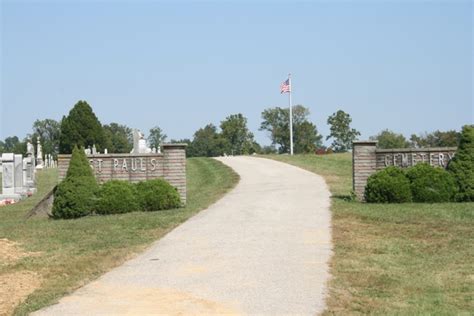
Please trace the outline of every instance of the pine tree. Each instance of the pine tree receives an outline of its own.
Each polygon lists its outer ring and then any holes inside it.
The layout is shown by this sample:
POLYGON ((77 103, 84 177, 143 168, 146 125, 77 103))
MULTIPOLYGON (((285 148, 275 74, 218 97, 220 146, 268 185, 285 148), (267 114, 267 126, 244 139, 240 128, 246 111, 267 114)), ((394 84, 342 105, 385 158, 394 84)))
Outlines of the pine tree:
POLYGON ((95 144, 98 151, 100 151, 104 149, 105 142, 106 140, 103 128, 100 122, 87 102, 82 100, 77 102, 70 112, 68 116, 63 118, 61 122, 61 130, 59 148, 59 152, 63 154, 70 154, 75 145, 76 146, 87 148, 95 144))
POLYGON ((474 201, 474 125, 467 125, 462 128, 460 143, 455 155, 448 165, 448 170, 454 175, 459 191, 455 197, 457 201, 474 201))
POLYGON ((57 187, 54 194, 54 200, 52 212, 54 218, 61 218, 65 219, 72 218, 76 218, 88 215, 93 212, 96 201, 96 195, 98 191, 98 185, 88 161, 83 148, 74 147, 66 177, 57 187))

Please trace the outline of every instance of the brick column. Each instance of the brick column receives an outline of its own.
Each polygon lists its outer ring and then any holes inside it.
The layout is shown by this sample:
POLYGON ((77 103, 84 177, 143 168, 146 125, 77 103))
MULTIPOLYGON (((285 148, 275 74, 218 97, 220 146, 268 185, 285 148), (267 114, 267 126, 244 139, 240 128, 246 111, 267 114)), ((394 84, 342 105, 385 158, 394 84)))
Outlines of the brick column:
POLYGON ((362 201, 364 200, 364 192, 368 177, 372 174, 376 172, 376 141, 358 141, 353 143, 353 190, 359 200, 362 201))
POLYGON ((164 179, 177 188, 181 198, 182 203, 186 205, 186 153, 185 151, 187 144, 162 144, 164 159, 164 179))

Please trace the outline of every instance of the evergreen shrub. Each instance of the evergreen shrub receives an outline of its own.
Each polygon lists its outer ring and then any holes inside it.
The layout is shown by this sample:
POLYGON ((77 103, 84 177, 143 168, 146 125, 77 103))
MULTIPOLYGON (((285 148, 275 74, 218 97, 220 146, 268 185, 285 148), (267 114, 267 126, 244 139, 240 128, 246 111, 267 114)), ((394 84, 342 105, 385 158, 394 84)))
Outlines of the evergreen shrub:
POLYGON ((181 206, 180 197, 176 189, 163 179, 154 179, 143 182, 139 182, 136 186, 137 186, 137 195, 140 206, 143 211, 153 211, 177 208, 181 206))
POLYGON ((82 217, 91 214, 94 210, 96 202, 96 196, 98 189, 98 185, 86 156, 83 149, 75 147, 72 154, 68 171, 65 178, 57 187, 54 193, 54 200, 52 214, 54 218, 61 218, 65 219, 82 217))
POLYGON ((467 125, 462 128, 460 143, 455 155, 447 167, 448 171, 453 175, 459 192, 455 195, 455 201, 464 202, 474 201, 474 125, 467 125))
POLYGON ((136 196, 136 189, 134 185, 126 181, 112 180, 104 183, 101 187, 98 194, 98 199, 96 207, 96 214, 116 214, 137 211, 140 209, 136 196))
POLYGON ((368 178, 365 190, 365 198, 368 203, 397 203, 412 202, 412 196, 410 188, 410 183, 403 170, 399 168, 391 166, 375 173, 368 178))
POLYGON ((434 167, 425 163, 421 163, 409 168, 406 175, 410 181, 410 186, 414 202, 426 202, 431 203, 444 202, 448 202, 452 200, 457 189, 453 176, 450 173, 443 169, 438 167, 434 167))

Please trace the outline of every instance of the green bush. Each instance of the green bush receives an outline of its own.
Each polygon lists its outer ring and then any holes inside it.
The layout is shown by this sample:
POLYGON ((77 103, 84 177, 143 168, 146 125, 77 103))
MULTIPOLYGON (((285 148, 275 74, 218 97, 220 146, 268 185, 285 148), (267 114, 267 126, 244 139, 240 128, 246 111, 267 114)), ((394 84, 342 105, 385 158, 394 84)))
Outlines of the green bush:
POLYGON ((136 196, 136 190, 134 185, 126 181, 112 180, 103 184, 99 190, 98 199, 95 211, 99 214, 112 214, 125 213, 140 210, 136 196))
POLYGON ((408 179, 400 168, 394 167, 392 166, 379 171, 369 177, 367 183, 365 190, 365 198, 368 203, 397 203, 412 202, 412 196, 410 188, 410 183, 408 179))
POLYGON ((98 185, 92 171, 89 163, 83 149, 79 149, 75 147, 72 154, 68 171, 66 177, 57 187, 54 193, 54 200, 52 214, 54 218, 62 218, 66 219, 82 217, 91 214, 94 210, 96 202, 96 196, 98 189, 98 185))
POLYGON ((163 179, 148 180, 150 181, 140 182, 137 185, 137 195, 140 206, 143 211, 152 211, 170 209, 180 207, 181 205, 180 197, 176 189, 163 179))
POLYGON ((453 175, 458 188, 458 192, 455 196, 456 200, 461 202, 464 201, 474 201, 474 125, 467 125, 462 128, 460 143, 454 158, 450 162, 447 169, 453 175))
POLYGON ((430 203, 443 202, 447 202, 452 200, 457 189, 453 176, 444 169, 431 166, 429 164, 421 163, 409 168, 406 175, 410 181, 410 186, 414 202, 426 202, 430 203))

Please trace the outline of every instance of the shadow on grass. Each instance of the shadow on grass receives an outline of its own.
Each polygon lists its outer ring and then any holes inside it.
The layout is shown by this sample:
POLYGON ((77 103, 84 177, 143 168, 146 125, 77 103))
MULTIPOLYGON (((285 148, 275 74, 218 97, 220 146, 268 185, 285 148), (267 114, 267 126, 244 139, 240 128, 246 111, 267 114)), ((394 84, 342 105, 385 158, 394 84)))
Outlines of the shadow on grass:
POLYGON ((336 199, 348 202, 357 202, 354 196, 349 194, 345 195, 346 194, 334 194, 330 196, 332 199, 336 199))

